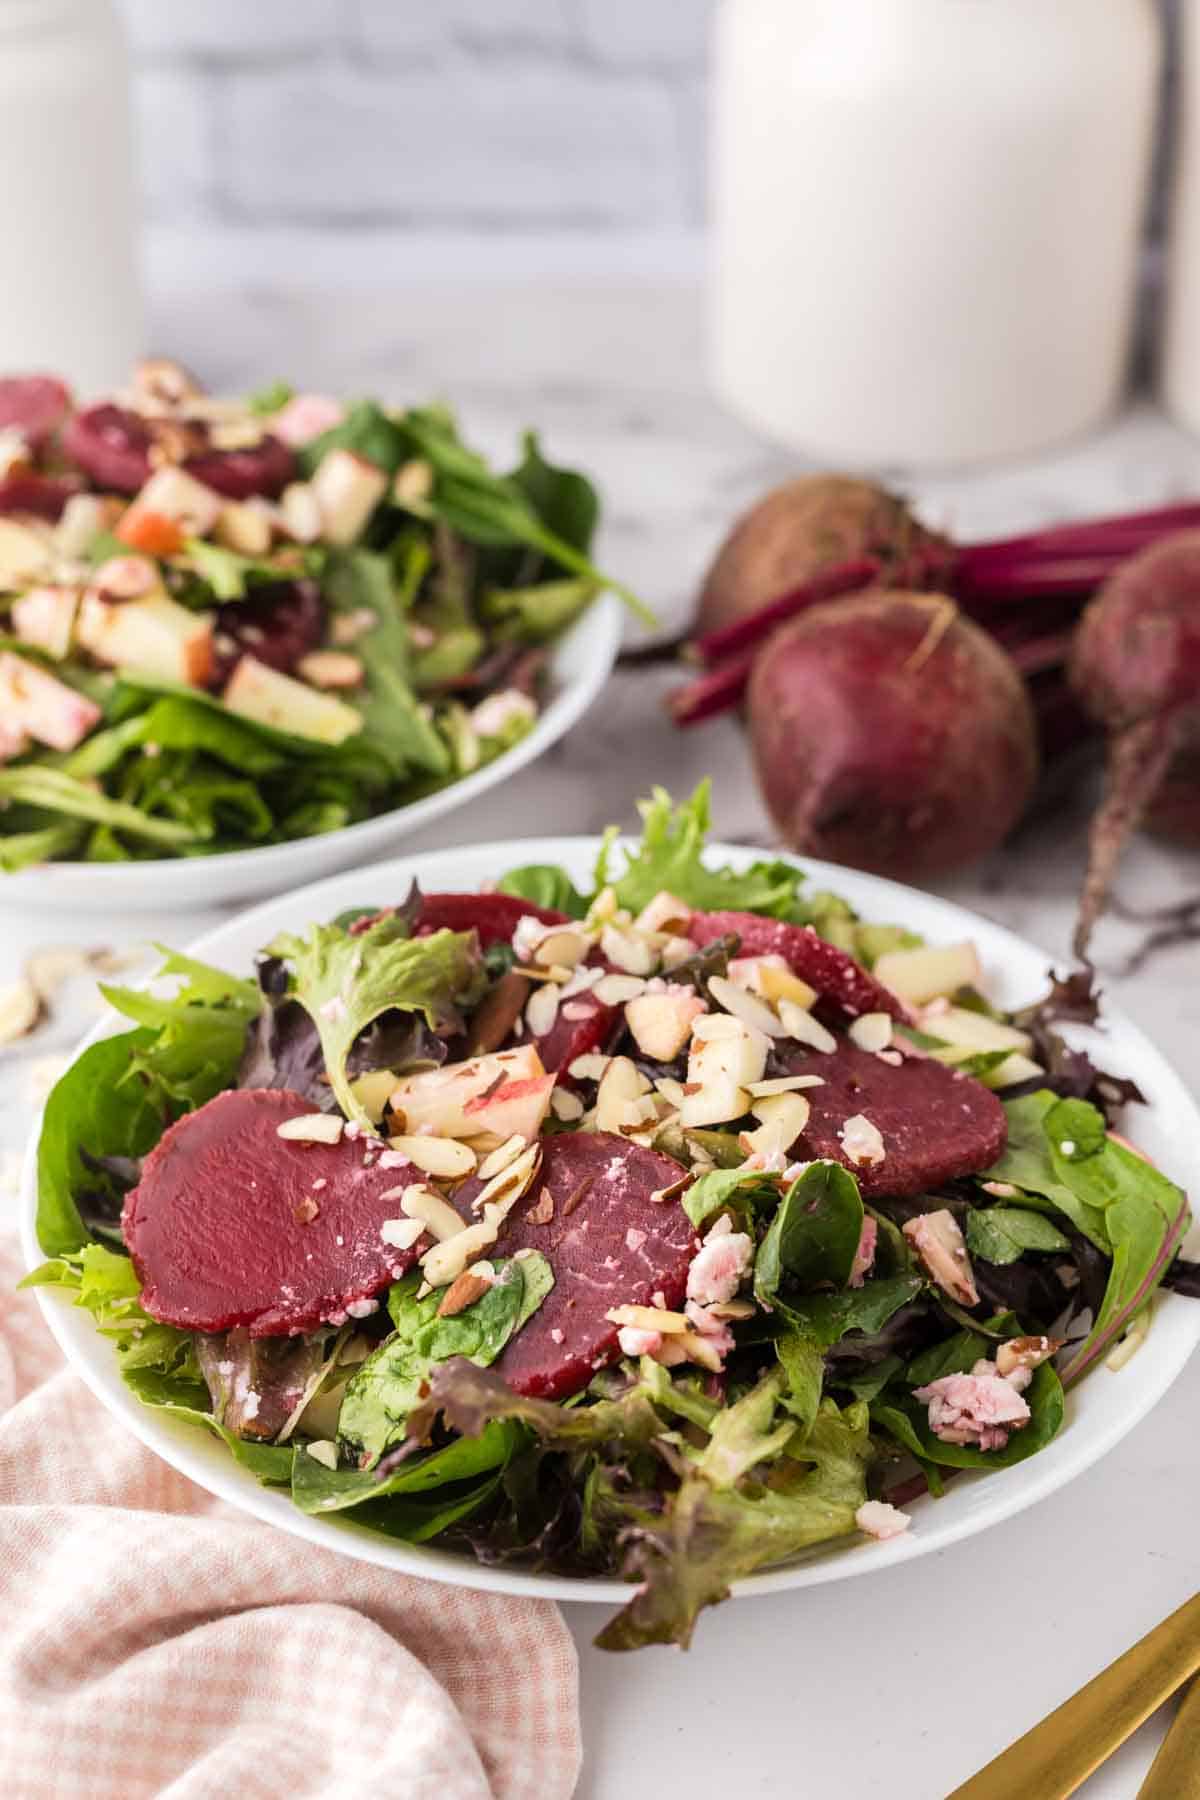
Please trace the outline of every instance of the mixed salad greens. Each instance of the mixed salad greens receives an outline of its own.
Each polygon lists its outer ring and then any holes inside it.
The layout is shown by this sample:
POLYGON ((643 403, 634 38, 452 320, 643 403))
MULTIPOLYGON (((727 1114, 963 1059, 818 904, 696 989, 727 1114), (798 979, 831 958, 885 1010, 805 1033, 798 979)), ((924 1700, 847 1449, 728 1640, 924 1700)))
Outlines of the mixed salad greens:
POLYGON ((1063 1041, 1062 1019, 1096 1016, 1088 984, 1076 976, 1015 1020, 987 1002, 972 945, 927 946, 902 926, 866 922, 784 860, 718 869, 702 860, 709 805, 704 786, 678 810, 660 790, 644 805, 642 842, 628 851, 607 839, 586 894, 560 868, 521 866, 485 895, 363 894, 363 909, 265 946, 253 981, 169 953, 153 989, 104 989, 131 1029, 87 1047, 50 1094, 39 1144, 37 1233, 48 1260, 27 1278, 89 1309, 139 1399, 220 1435, 237 1461, 310 1514, 354 1520, 409 1543, 435 1539, 489 1563, 624 1576, 637 1585, 598 1641, 612 1650, 690 1639, 697 1614, 750 1572, 835 1540, 888 1538, 911 1524, 901 1505, 967 1471, 1001 1470, 1040 1451, 1064 1425, 1066 1390, 1098 1363, 1133 1353, 1162 1283, 1197 1293, 1196 1269, 1177 1254, 1190 1217, 1184 1193, 1111 1129, 1111 1117, 1136 1091, 1063 1041))
POLYGON ((599 501, 586 476, 551 464, 528 432, 518 467, 502 476, 462 442, 452 415, 437 406, 392 412, 369 398, 349 405, 280 385, 241 401, 211 398, 175 363, 140 364, 128 393, 83 409, 50 377, 0 379, 0 871, 56 859, 104 861, 206 855, 326 833, 415 799, 481 768, 530 732, 542 702, 547 648, 605 586, 642 605, 589 560, 599 501))

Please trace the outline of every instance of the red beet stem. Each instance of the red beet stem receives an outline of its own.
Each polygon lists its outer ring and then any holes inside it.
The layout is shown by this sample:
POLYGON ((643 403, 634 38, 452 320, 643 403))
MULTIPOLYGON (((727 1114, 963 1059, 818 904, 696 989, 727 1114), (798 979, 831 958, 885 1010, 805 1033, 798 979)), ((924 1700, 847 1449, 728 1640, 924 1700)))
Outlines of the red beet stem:
POLYGON ((1074 954, 1085 961, 1095 924, 1103 911, 1123 846, 1157 791, 1179 743, 1178 715, 1165 711, 1142 720, 1116 733, 1111 739, 1105 797, 1092 822, 1089 844, 1089 862, 1074 939, 1074 954))
POLYGON ((1035 557, 992 565, 960 566, 953 582, 954 594, 974 617, 975 607, 997 601, 1020 603, 1037 598, 1064 595, 1087 595, 1096 589, 1106 578, 1140 544, 1130 549, 1099 555, 1045 559, 1035 557))
POLYGON ((1111 516, 1097 520, 1089 519, 1046 528, 1039 531, 967 546, 962 553, 966 559, 1052 550, 1074 550, 1082 543, 1111 542, 1123 535, 1140 533, 1139 542, 1146 542, 1169 531, 1200 523, 1200 502, 1180 501, 1160 507, 1111 516))
POLYGON ((881 573, 881 565, 876 558, 865 557, 846 562, 825 570, 754 612, 728 626, 696 639, 691 647, 695 658, 709 667, 760 642, 778 625, 814 604, 869 586, 881 573))
POLYGON ((755 649, 750 649, 667 695, 666 705, 676 725, 689 726, 734 709, 739 704, 749 680, 756 654, 755 649))

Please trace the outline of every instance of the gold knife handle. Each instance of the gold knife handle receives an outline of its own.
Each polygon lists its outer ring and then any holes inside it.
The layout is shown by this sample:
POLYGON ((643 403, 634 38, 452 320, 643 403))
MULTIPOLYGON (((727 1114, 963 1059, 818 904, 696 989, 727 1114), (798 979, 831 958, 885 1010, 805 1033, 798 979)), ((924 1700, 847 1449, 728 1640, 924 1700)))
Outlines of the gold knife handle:
POLYGON ((1200 1795, 1200 1679, 1193 1679, 1183 1697, 1174 1719, 1142 1786, 1136 1800, 1197 1800, 1200 1795))
MULTIPOLYGON (((950 1800, 1065 1800, 1167 1699, 1200 1668, 1200 1594, 1183 1605, 1077 1693, 951 1794, 950 1800)), ((1161 1790, 1173 1800, 1200 1789, 1161 1790)))

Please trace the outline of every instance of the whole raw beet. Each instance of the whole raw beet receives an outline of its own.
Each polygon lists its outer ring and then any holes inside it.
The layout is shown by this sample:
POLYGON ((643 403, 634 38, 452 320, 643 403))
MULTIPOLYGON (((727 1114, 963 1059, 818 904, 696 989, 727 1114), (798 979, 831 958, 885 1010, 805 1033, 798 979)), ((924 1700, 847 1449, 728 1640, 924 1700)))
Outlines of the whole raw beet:
POLYGON ((1075 634, 1069 672, 1073 688, 1088 712, 1109 730, 1108 790, 1092 825, 1088 870, 1075 937, 1076 952, 1083 957, 1108 893, 1125 839, 1143 818, 1150 826, 1185 842, 1200 843, 1200 531, 1178 533, 1133 556, 1111 577, 1085 611, 1075 634))
POLYGON ((718 630, 753 612, 829 567, 866 557, 878 558, 887 578, 901 586, 924 586, 950 556, 949 542, 921 527, 901 499, 868 481, 841 475, 808 475, 776 487, 738 521, 719 549, 701 591, 695 630, 702 634, 718 630))
POLYGON ((996 847, 1019 819, 1033 791, 1038 763, 1034 715, 1021 677, 1007 654, 942 596, 877 591, 812 608, 784 627, 764 646, 756 661, 747 698, 751 744, 766 804, 786 842, 797 849, 861 868, 905 878, 953 869, 996 847))

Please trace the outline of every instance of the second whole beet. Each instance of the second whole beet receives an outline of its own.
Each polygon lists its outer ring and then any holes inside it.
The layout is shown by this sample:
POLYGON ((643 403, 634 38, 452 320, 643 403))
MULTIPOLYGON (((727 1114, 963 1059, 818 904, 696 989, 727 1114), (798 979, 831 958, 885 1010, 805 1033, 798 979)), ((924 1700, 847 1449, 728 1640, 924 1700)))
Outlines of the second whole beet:
POLYGON ((814 607, 774 634, 756 659, 748 694, 748 725, 754 759, 767 808, 789 846, 830 860, 904 879, 933 875, 961 866, 996 847, 1019 820, 1031 797, 1038 772, 1036 725, 1026 687, 1007 652, 941 595, 875 591, 814 607))

